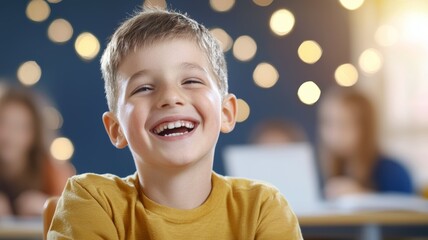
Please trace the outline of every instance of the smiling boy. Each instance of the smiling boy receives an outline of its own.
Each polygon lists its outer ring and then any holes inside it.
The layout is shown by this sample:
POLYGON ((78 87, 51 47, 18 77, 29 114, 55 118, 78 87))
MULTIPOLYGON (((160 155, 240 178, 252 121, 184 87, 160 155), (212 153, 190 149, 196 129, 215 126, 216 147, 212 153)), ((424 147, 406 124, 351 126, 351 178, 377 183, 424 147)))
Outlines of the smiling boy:
POLYGON ((124 178, 109 175, 83 174, 70 179, 61 197, 48 235, 49 239, 242 239, 302 239, 300 229, 295 216, 282 195, 274 188, 254 181, 220 176, 212 171, 215 148, 220 132, 227 133, 234 129, 237 107, 235 96, 228 93, 226 63, 221 49, 218 43, 205 27, 186 16, 178 13, 159 10, 147 10, 139 13, 125 22, 116 30, 101 59, 101 65, 109 111, 103 115, 104 125, 113 145, 118 148, 129 147, 137 170, 135 174, 124 178))

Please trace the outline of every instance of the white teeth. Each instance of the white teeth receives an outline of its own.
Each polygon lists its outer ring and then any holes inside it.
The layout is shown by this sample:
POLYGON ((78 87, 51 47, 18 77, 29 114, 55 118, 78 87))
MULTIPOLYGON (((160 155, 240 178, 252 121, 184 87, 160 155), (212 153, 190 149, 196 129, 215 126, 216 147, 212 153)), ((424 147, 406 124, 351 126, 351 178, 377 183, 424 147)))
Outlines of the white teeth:
POLYGON ((188 133, 188 131, 180 133, 176 133, 166 134, 165 137, 171 137, 180 136, 188 133))
MULTIPOLYGON (((166 129, 171 129, 183 127, 190 128, 194 128, 194 123, 184 120, 178 120, 180 121, 161 123, 163 124, 158 125, 153 131, 157 134, 158 134, 166 129)), ((173 133, 165 136, 172 136, 175 134, 181 135, 183 134, 177 133, 173 133)), ((187 133, 186 131, 185 133, 187 133)))

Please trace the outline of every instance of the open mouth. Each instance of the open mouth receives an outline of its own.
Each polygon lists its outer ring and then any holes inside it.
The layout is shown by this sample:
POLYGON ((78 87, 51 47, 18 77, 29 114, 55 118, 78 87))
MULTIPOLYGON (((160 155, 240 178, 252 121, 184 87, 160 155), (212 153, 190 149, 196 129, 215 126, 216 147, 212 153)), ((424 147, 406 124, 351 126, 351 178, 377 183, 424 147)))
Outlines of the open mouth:
POLYGON ((186 120, 179 120, 177 121, 169 122, 165 122, 158 125, 152 129, 153 133, 159 136, 168 137, 172 137, 181 136, 187 134, 191 132, 195 129, 196 123, 186 120))

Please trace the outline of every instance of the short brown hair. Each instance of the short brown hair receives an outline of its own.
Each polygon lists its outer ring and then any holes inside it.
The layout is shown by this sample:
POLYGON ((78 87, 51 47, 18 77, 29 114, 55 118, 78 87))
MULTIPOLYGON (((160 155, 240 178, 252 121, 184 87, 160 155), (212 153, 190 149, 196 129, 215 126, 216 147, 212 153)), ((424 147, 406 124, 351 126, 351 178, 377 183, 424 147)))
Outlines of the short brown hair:
POLYGON ((177 12, 157 9, 146 9, 139 12, 121 24, 112 37, 105 50, 101 59, 101 69, 105 85, 105 92, 109 110, 115 113, 117 109, 118 87, 117 81, 118 79, 117 71, 121 62, 125 56, 139 47, 146 46, 160 40, 165 40, 177 38, 184 38, 194 40, 205 53, 211 66, 211 70, 216 77, 220 91, 223 96, 227 94, 228 90, 226 61, 221 47, 209 30, 199 23, 185 15, 177 12))

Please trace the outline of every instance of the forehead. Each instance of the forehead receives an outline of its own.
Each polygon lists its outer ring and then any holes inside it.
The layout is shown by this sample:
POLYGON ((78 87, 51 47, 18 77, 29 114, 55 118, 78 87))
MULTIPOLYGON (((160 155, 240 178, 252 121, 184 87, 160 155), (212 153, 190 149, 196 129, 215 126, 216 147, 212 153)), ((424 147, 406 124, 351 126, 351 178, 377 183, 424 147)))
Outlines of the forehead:
POLYGON ((124 56, 118 68, 118 73, 123 77, 128 78, 137 72, 142 70, 157 71, 169 71, 179 67, 188 67, 192 65, 196 65, 207 71, 211 68, 210 67, 207 55, 203 49, 199 46, 195 40, 183 38, 174 38, 172 39, 168 39, 156 41, 155 42, 138 47, 133 51, 124 56), (191 63, 187 65, 184 63, 191 63))

